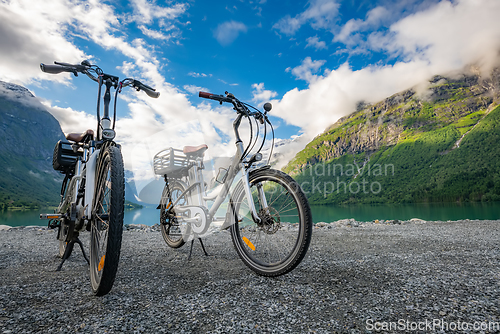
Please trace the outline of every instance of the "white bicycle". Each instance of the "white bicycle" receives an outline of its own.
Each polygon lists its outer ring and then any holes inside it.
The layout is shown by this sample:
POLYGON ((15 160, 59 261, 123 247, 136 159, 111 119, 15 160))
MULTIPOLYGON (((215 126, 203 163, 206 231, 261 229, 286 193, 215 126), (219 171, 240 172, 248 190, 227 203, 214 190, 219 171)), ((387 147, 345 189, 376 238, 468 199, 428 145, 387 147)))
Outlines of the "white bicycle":
POLYGON ((186 146, 181 150, 169 148, 156 154, 153 162, 155 174, 163 176, 165 185, 158 209, 160 209, 160 224, 163 237, 169 247, 178 248, 184 245, 187 241, 204 236, 213 222, 221 222, 221 229, 229 228, 234 246, 242 261, 250 268, 258 274, 266 276, 278 276, 288 273, 300 263, 306 254, 310 243, 312 231, 312 217, 309 204, 298 183, 288 175, 267 165, 258 168, 255 164, 263 159, 261 153, 267 133, 267 125, 272 126, 267 116, 272 107, 269 102, 264 105, 265 112, 261 112, 255 108, 236 99, 233 94, 217 95, 200 91, 199 96, 218 101, 232 103, 237 114, 233 127, 236 139, 236 153, 227 169, 221 167, 216 180, 221 184, 219 193, 211 196, 206 194, 206 186, 202 172, 204 168, 203 157, 208 145, 186 146), (239 134, 239 128, 243 117, 249 118, 251 136, 248 146, 244 146, 239 134), (255 153, 251 154, 259 135, 252 139, 254 123, 259 127, 258 122, 264 127, 264 135, 260 146, 255 153), (216 217, 216 213, 229 194, 229 200, 225 217, 216 217), (242 178, 232 187, 233 182, 239 173, 242 178), (208 201, 213 204, 208 208, 208 201))

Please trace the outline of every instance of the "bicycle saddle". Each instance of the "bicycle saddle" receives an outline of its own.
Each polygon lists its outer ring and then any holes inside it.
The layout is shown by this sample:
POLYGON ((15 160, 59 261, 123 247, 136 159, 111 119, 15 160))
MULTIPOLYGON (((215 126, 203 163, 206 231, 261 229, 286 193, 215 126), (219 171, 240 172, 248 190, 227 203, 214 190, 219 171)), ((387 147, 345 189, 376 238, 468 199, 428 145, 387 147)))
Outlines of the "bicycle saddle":
POLYGON ((93 138, 94 134, 94 131, 90 129, 89 129, 82 133, 70 133, 66 135, 66 139, 78 143, 85 142, 88 136, 93 138))
POLYGON ((204 153, 208 148, 209 147, 205 144, 201 144, 203 145, 195 146, 184 146, 183 151, 184 154, 192 156, 200 157, 204 155, 204 153))

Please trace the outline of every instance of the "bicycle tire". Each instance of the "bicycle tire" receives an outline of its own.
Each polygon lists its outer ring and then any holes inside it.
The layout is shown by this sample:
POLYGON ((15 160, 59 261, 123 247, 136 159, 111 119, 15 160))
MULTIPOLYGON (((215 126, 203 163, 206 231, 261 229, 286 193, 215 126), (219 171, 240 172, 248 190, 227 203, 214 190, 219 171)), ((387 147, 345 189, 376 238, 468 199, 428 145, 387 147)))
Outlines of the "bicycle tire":
POLYGON ((69 258, 72 253, 74 244, 69 242, 68 240, 70 239, 68 236, 72 228, 74 228, 74 227, 67 223, 61 220, 61 224, 58 231, 59 249, 59 258, 63 258, 66 251, 66 248, 69 244, 70 250, 69 248, 67 258, 69 258))
MULTIPOLYGON (((175 202, 179 196, 186 190, 182 183, 178 182, 172 183, 169 190, 165 184, 160 203, 160 227, 163 238, 167 245, 172 248, 180 248, 185 244, 184 235, 190 235, 187 230, 183 232, 181 227, 176 222, 172 222, 172 219, 167 212, 167 206, 169 201, 175 202), (168 195, 170 191, 171 200, 168 195)), ((180 200, 176 205, 188 205, 188 199, 186 198, 180 200)), ((189 229, 189 225, 186 225, 185 229, 189 229)))
POLYGON ((250 188, 261 223, 257 224, 251 216, 242 182, 235 188, 230 204, 233 211, 233 220, 230 230, 233 244, 239 256, 248 267, 259 275, 273 277, 285 274, 297 267, 306 255, 310 243, 312 232, 312 216, 309 204, 298 183, 288 175, 278 170, 268 169, 259 169, 250 173, 249 178, 250 188), (269 210, 264 210, 261 200, 258 195, 260 184, 265 194, 269 210), (286 224, 282 219, 289 220, 286 224))
POLYGON ((102 149, 98 158, 96 173, 96 179, 91 222, 90 263, 90 275, 92 290, 95 295, 100 296, 107 294, 111 289, 115 280, 118 267, 123 230, 124 200, 124 172, 122 156, 120 150, 114 146, 109 146, 102 149))

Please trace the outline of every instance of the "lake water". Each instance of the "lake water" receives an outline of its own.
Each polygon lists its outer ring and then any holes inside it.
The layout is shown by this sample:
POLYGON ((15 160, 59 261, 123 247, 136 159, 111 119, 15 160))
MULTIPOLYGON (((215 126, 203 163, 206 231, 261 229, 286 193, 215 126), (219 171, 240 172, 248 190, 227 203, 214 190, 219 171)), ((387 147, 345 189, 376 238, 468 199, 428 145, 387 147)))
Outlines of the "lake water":
MULTIPOLYGON (((492 203, 467 203, 463 204, 449 203, 387 205, 331 206, 311 206, 314 223, 321 222, 330 222, 345 219, 353 218, 358 221, 371 221, 376 219, 383 220, 393 219, 406 220, 413 218, 419 218, 425 220, 441 220, 480 219, 500 219, 500 202, 492 203)), ((48 213, 51 211, 45 210, 31 211, 12 211, 0 212, 0 225, 17 226, 28 226, 33 225, 44 226, 48 223, 39 219, 39 213, 48 213)), ((159 222, 159 211, 154 208, 145 208, 135 210, 125 211, 124 224, 138 224, 153 225, 159 222)))

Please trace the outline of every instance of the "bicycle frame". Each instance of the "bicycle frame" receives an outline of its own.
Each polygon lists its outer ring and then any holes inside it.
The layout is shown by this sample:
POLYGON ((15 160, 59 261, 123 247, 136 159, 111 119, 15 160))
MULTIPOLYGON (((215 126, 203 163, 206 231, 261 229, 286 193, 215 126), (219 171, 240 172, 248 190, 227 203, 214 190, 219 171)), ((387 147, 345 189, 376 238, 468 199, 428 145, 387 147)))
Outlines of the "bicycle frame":
POLYGON ((294 269, 305 256, 311 239, 312 225, 312 217, 308 202, 298 183, 286 173, 271 168, 270 163, 274 141, 274 130, 266 114, 273 108, 270 103, 263 104, 264 113, 244 102, 239 101, 233 94, 218 95, 206 92, 199 92, 199 97, 215 100, 221 103, 231 103, 237 115, 233 123, 233 128, 236 139, 236 152, 225 174, 221 175, 220 168, 216 181, 222 184, 217 195, 212 196, 218 189, 211 190, 211 194, 207 196, 203 176, 203 154, 207 148, 206 144, 195 147, 187 146, 182 150, 183 156, 178 149, 168 148, 160 151, 153 158, 153 168, 156 175, 162 175, 166 182, 158 208, 160 211, 160 229, 164 240, 168 246, 175 249, 183 246, 187 241, 191 240, 190 260, 194 238, 198 238, 206 255, 208 255, 201 239, 208 233, 211 222, 223 220, 215 215, 229 195, 229 201, 224 221, 220 229, 229 229, 233 244, 240 258, 248 267, 259 275, 273 277, 285 274, 294 269), (267 125, 269 125, 273 136, 267 165, 257 168, 256 163, 263 158, 261 152, 266 141, 267 125), (239 134, 239 128, 243 117, 248 118, 250 129, 249 142, 244 146, 239 134), (255 140, 253 140, 253 121, 257 124, 255 140), (207 201, 213 201, 212 207, 207 208, 207 201), (263 124, 263 137, 258 135, 263 124), (241 180, 235 181, 236 177, 241 173, 241 180), (260 140, 260 145, 255 146, 260 140))
MULTIPOLYGON (((206 221, 203 221, 203 214, 200 222, 200 216, 191 215, 191 218, 183 218, 184 221, 190 223, 202 223, 201 234, 205 232, 213 221, 226 222, 221 226, 221 230, 227 227, 233 216, 233 209, 229 207, 225 218, 217 218, 216 214, 221 205, 227 197, 230 191, 231 186, 238 173, 241 172, 241 179, 251 212, 252 217, 255 222, 260 222, 251 193, 248 178, 250 169, 252 164, 241 160, 244 150, 243 143, 239 135, 239 128, 243 115, 239 113, 233 124, 233 128, 236 138, 236 153, 233 158, 220 191, 215 197, 210 197, 206 194, 201 166, 202 162, 202 158, 198 158, 195 164, 189 169, 188 174, 189 184, 185 190, 177 199, 173 204, 176 209, 177 214, 186 212, 195 207, 207 208, 207 201, 213 201, 211 208, 205 212, 206 221), (175 206, 180 199, 187 196, 192 204, 183 206, 175 206)), ((262 187, 258 187, 259 191, 259 198, 264 206, 262 209, 267 209, 267 203, 262 187)))

